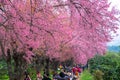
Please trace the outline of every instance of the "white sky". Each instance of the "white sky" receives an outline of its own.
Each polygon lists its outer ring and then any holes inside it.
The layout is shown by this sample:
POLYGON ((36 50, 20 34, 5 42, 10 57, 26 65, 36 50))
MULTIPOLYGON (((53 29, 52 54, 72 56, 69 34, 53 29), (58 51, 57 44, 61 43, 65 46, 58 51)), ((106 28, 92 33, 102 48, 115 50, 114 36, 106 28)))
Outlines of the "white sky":
MULTIPOLYGON (((107 44, 110 46, 115 45, 113 46, 117 45, 115 46, 120 45, 120 25, 119 28, 117 32, 118 36, 115 36, 113 40, 107 44)), ((116 6, 120 11, 120 3, 119 5, 120 1, 120 0, 108 0, 113 3, 111 3, 112 6, 116 6)), ((119 24, 120 24, 120 23, 119 22, 119 24)))

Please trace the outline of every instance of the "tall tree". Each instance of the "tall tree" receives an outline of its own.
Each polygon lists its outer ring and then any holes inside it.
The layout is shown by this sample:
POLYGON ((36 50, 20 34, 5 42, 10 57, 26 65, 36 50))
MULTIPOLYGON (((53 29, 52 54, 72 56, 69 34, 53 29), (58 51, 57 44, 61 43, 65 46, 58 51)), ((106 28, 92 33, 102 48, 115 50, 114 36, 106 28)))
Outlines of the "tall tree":
POLYGON ((80 63, 84 64, 86 63, 88 59, 92 58, 95 54, 99 53, 100 54, 104 54, 106 50, 106 43, 111 40, 111 37, 110 32, 115 32, 117 28, 118 24, 117 23, 118 19, 115 15, 119 12, 114 8, 110 10, 109 9, 110 3, 109 5, 108 0, 50 0, 52 1, 46 0, 0 0, 0 41, 1 55, 7 60, 8 56, 13 58, 16 64, 20 61, 15 59, 20 59, 24 60, 25 59, 28 63, 31 60, 33 55, 34 55, 33 51, 39 49, 41 49, 44 53, 46 55, 50 58, 59 58, 60 60, 64 60, 72 57, 76 63, 80 63), (11 51, 9 53, 9 55, 7 51, 11 51), (17 58, 20 56, 21 54, 21 58, 17 58))

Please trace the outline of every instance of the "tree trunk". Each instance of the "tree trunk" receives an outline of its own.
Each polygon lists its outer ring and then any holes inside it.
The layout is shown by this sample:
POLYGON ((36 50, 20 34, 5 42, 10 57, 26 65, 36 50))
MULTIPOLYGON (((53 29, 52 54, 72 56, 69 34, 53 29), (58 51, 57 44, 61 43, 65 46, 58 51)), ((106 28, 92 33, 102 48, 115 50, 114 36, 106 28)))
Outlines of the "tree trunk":
POLYGON ((49 65, 50 61, 49 58, 46 58, 46 64, 45 68, 46 70, 46 74, 49 74, 49 65))
POLYGON ((25 72, 26 67, 25 67, 27 64, 23 58, 23 54, 21 52, 20 54, 16 52, 15 52, 13 56, 14 62, 14 80, 23 80, 24 74, 24 70, 25 72))
POLYGON ((14 80, 13 72, 11 62, 7 62, 7 66, 8 72, 9 80, 14 80))
POLYGON ((7 49, 7 54, 6 59, 8 72, 9 80, 14 80, 13 72, 12 65, 12 58, 10 53, 10 49, 7 49))

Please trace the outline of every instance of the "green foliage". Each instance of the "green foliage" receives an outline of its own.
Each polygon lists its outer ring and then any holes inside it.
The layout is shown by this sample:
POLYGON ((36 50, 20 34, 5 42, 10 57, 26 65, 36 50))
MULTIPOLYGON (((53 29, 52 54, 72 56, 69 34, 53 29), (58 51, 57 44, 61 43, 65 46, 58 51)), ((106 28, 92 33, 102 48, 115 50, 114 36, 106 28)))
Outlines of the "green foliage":
POLYGON ((80 78, 80 80, 94 80, 93 76, 91 74, 88 70, 86 70, 82 72, 80 78))
POLYGON ((28 70, 27 70, 30 75, 30 76, 32 80, 36 80, 36 72, 34 68, 30 67, 29 66, 28 70))
POLYGON ((120 56, 118 54, 112 53, 109 52, 109 53, 104 56, 97 55, 92 59, 89 61, 90 68, 89 66, 90 70, 90 72, 93 73, 97 70, 98 70, 98 69, 104 73, 103 78, 103 80, 120 80, 119 73, 120 75, 120 56))
POLYGON ((8 80, 9 79, 7 69, 7 65, 4 60, 1 59, 0 62, 0 80, 8 80))

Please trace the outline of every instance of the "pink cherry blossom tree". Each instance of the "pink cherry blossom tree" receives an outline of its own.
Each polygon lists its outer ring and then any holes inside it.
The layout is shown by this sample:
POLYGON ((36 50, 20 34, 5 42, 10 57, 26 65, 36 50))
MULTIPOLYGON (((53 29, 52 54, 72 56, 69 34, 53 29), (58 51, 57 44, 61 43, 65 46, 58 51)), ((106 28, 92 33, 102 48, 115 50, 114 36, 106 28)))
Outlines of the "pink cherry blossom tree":
MULTIPOLYGON (((62 61, 71 58, 73 58, 76 63, 79 63, 86 64, 87 60, 91 58, 96 54, 104 54, 106 50, 106 43, 111 40, 111 37, 110 32, 115 32, 117 28, 118 24, 117 23, 118 19, 115 15, 119 12, 114 8, 110 10, 109 9, 110 3, 109 5, 108 0, 50 0, 52 1, 46 0, 0 0, 0 51, 1 49, 0 55, 8 62, 8 66, 9 72, 10 80, 13 80, 11 73, 13 71, 10 71, 11 58, 14 60, 16 66, 15 67, 15 71, 19 68, 18 65, 22 68, 21 63, 26 60, 28 64, 29 63, 31 62, 32 58, 35 54, 33 52, 40 49, 43 53, 51 59, 56 58, 62 61)), ((17 73, 17 77, 20 76, 19 80, 23 79, 21 77, 23 72, 19 75, 17 73)))

